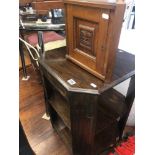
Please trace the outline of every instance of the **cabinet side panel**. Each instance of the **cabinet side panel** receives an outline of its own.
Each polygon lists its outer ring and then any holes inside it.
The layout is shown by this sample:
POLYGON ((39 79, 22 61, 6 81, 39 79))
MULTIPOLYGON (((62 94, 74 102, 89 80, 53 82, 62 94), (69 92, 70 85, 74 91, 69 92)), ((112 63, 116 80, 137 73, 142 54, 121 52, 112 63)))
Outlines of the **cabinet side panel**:
POLYGON ((70 5, 65 4, 65 17, 66 21, 65 19, 66 27, 66 34, 67 48, 67 55, 69 55, 69 53, 71 46, 70 48, 71 45, 69 44, 73 43, 69 41, 72 40, 70 38, 72 34, 71 32, 72 30, 72 25, 70 24, 71 22, 70 14, 72 13, 72 6, 70 5))
POLYGON ((124 14, 125 8, 125 4, 123 3, 118 3, 116 6, 115 10, 111 10, 110 15, 110 19, 108 29, 107 43, 106 50, 106 56, 105 61, 104 68, 106 71, 106 82, 110 82, 112 77, 113 70, 115 65, 115 62, 116 54, 118 46, 120 34, 122 26, 124 14))

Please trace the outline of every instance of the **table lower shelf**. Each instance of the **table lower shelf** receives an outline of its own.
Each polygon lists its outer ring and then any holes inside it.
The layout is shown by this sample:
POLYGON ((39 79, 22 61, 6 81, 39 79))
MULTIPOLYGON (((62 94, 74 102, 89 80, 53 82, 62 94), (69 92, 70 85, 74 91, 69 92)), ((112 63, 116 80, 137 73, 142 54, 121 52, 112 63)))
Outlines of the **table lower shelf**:
MULTIPOLYGON (((109 121, 109 125, 106 127, 101 131, 95 135, 94 140, 95 145, 94 146, 96 154, 99 153, 104 153, 106 147, 107 148, 108 148, 115 144, 117 140, 116 141, 117 133, 119 133, 115 131, 117 131, 116 125, 117 127, 116 123, 114 124, 113 122, 112 125, 109 121)), ((70 129, 65 125, 63 121, 59 115, 51 105, 50 106, 50 113, 51 121, 52 125, 65 144, 69 150, 72 155, 72 138, 70 129)))
POLYGON ((59 93, 55 91, 53 97, 51 97, 48 101, 49 103, 59 116, 67 127, 68 128, 71 130, 71 126, 70 115, 70 107, 68 103, 66 101, 59 93))
MULTIPOLYGON (((94 148, 96 153, 100 153, 104 151, 105 149, 110 147, 116 143, 119 138, 118 136, 119 134, 117 116, 119 115, 112 115, 112 118, 110 114, 111 113, 107 114, 107 110, 105 110, 107 103, 103 100, 102 99, 103 102, 99 104, 99 106, 97 112, 97 119, 95 135, 94 140, 94 144, 95 142, 94 148)), ((71 129, 70 112, 70 106, 66 99, 62 96, 61 96, 59 92, 55 90, 51 96, 48 101, 50 106, 51 112, 50 112, 52 120, 52 124, 64 142, 68 147, 71 153, 72 151, 71 129)), ((119 102, 115 105, 123 104, 121 99, 123 97, 114 90, 111 91, 107 94, 110 95, 110 99, 112 100, 117 97, 119 99, 114 101, 116 101, 119 102)))
POLYGON ((50 114, 51 122, 53 127, 61 138, 67 147, 70 151, 71 155, 72 153, 72 142, 71 133, 69 129, 64 123, 59 116, 55 111, 52 111, 55 109, 52 109, 52 105, 49 110, 50 110, 50 114))

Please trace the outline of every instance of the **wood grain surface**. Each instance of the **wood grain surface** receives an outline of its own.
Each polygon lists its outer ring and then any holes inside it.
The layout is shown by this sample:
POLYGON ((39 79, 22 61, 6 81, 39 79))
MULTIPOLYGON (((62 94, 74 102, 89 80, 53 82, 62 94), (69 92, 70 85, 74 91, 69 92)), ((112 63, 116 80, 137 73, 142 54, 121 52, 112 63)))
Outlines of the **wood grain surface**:
POLYGON ((40 78, 39 77, 36 73, 31 66, 27 68, 28 74, 29 76, 30 74, 30 79, 27 81, 22 81, 22 71, 20 71, 20 79, 19 83, 20 88, 19 97, 19 108, 20 119, 29 142, 33 150, 36 154, 37 155, 70 155, 70 153, 65 145, 57 133, 53 128, 50 122, 50 121, 43 119, 42 117, 45 113, 45 105, 44 101, 43 88, 40 82, 40 78))

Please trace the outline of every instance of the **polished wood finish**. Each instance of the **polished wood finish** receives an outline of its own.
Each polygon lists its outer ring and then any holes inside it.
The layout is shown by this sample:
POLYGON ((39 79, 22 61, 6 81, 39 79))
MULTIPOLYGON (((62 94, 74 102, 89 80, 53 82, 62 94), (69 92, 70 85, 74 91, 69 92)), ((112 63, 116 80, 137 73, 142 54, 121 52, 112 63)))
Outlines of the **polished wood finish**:
MULTIPOLYGON (((129 78, 135 74, 134 67, 135 69, 135 60, 134 55, 128 53, 122 50, 118 50, 116 54, 116 58, 114 71, 113 74, 111 83, 106 83, 92 75, 88 72, 84 72, 84 70, 70 61, 68 61, 65 57, 66 52, 66 48, 64 47, 65 48, 61 48, 51 51, 53 52, 47 52, 45 56, 41 62, 40 60, 41 65, 44 65, 44 69, 46 66, 46 73, 51 80, 52 82, 52 78, 51 75, 55 77, 56 79, 60 79, 54 83, 54 87, 57 83, 61 83, 66 86, 64 87, 68 90, 74 91, 76 92, 80 90, 80 91, 89 93, 98 94, 103 92, 108 89, 129 78), (71 78, 76 81, 76 84, 71 86, 68 82, 65 82, 71 78), (94 88, 89 84, 93 83, 98 87, 94 88), (52 73, 54 72, 58 73, 56 74, 52 73)), ((61 88, 61 95, 65 94, 65 88, 64 90, 62 86, 61 88)))
POLYGON ((124 128, 126 124, 127 119, 129 115, 130 110, 132 107, 133 101, 134 103, 135 95, 135 75, 131 77, 130 83, 126 97, 125 102, 128 110, 123 117, 119 123, 120 125, 120 137, 122 135, 124 128))
POLYGON ((128 115, 129 114, 134 96, 134 84, 133 80, 132 80, 126 97, 116 91, 113 87, 123 81, 131 77, 134 77, 134 55, 133 55, 119 49, 116 54, 116 61, 114 71, 112 75, 112 79, 110 83, 106 83, 83 69, 70 61, 65 57, 66 53, 66 48, 60 48, 47 53, 39 61, 41 74, 42 76, 45 95, 46 107, 49 114, 51 118, 51 122, 53 126, 70 149, 71 153, 77 155, 94 155, 98 154, 102 152, 108 148, 115 145, 122 137, 122 132, 124 129, 128 115), (74 84, 68 83, 71 79, 75 82, 74 84))
POLYGON ((47 12, 52 9, 63 8, 64 8, 64 5, 63 0, 47 0, 49 1, 45 0, 37 0, 39 1, 34 1, 32 2, 32 6, 36 11, 37 9, 38 13, 40 12, 45 13, 45 10, 47 12))
MULTIPOLYGON (((27 138, 32 149, 36 155, 70 155, 70 153, 57 133, 53 128, 50 122, 50 120, 46 120, 41 117, 45 114, 44 98, 43 89, 44 88, 42 88, 40 76, 34 70, 32 66, 28 67, 27 68, 28 75, 30 75, 30 79, 27 81, 22 81, 22 71, 20 71, 20 75, 19 80, 20 78, 19 85, 19 114, 21 123, 25 132, 27 138)), ((31 154, 26 154, 29 155, 31 154)))
POLYGON ((71 129, 70 113, 70 108, 68 104, 63 98, 57 91, 54 92, 55 93, 57 92, 57 94, 55 94, 54 98, 49 99, 49 102, 52 106, 55 111, 57 111, 57 112, 63 121, 66 126, 70 129, 71 129))
POLYGON ((67 58, 86 70, 96 76, 102 80, 106 80, 107 82, 111 81, 113 69, 114 69, 115 59, 121 28, 123 20, 124 10, 125 12, 125 6, 124 2, 120 0, 116 3, 112 3, 107 1, 91 0, 86 1, 80 0, 64 0, 65 7, 66 11, 67 41, 67 58))

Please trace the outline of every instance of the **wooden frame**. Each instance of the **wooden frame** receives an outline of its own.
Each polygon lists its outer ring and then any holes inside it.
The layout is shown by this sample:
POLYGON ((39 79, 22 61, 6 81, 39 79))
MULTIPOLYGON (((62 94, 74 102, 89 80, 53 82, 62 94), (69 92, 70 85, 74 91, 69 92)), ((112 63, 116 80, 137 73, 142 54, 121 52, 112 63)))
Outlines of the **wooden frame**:
POLYGON ((66 12, 67 42, 68 49, 67 58, 86 70, 99 78, 108 82, 111 80, 113 70, 115 61, 115 57, 117 48, 119 42, 119 38, 121 30, 121 25, 122 25, 125 8, 125 4, 121 1, 114 3, 103 2, 94 0, 92 1, 88 0, 87 2, 82 0, 64 0, 66 12))
POLYGON ((46 109, 51 118, 51 122, 53 126, 60 136, 64 141, 66 145, 72 153, 74 155, 80 154, 81 155, 94 155, 98 154, 102 152, 108 148, 113 146, 121 140, 123 131, 134 100, 135 92, 134 59, 134 55, 128 53, 123 51, 118 50, 116 54, 116 63, 111 82, 107 84, 102 81, 81 68, 77 65, 73 63, 65 58, 66 50, 65 48, 61 48, 50 52, 46 53, 45 57, 41 57, 39 61, 40 65, 39 65, 43 81, 45 97, 46 109), (126 96, 124 96, 112 88, 113 87, 131 77, 129 88, 126 96), (70 78, 76 82, 74 84, 70 84, 68 81, 70 78), (91 83, 95 83, 96 87, 92 87, 91 83))

